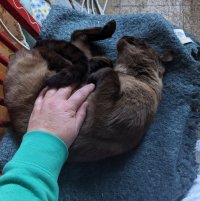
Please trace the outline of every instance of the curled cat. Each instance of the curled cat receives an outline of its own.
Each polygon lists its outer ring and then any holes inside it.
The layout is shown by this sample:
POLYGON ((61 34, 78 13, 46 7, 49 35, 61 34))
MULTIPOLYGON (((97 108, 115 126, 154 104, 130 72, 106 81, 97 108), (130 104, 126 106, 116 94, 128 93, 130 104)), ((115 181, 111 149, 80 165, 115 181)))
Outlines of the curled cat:
POLYGON ((102 56, 95 56, 94 51, 91 51, 92 42, 98 40, 103 40, 112 36, 116 27, 115 21, 111 21, 103 27, 97 27, 90 29, 80 30, 74 31, 71 37, 71 41, 69 42, 62 40, 44 40, 38 41, 33 49, 29 50, 21 49, 16 54, 11 56, 6 77, 4 81, 4 91, 5 103, 7 106, 10 116, 12 127, 17 134, 21 136, 26 132, 28 122, 35 100, 41 89, 46 86, 53 87, 58 87, 56 88, 67 86, 73 83, 77 82, 81 84, 87 81, 88 74, 106 65, 112 67, 113 65, 111 60, 102 56))
MULTIPOLYGON (((88 97, 89 106, 85 120, 77 138, 69 149, 69 161, 92 161, 102 159, 126 152, 136 147, 142 139, 154 117, 161 97, 162 87, 163 68, 161 63, 161 59, 151 47, 144 41, 135 38, 131 36, 125 36, 120 39, 117 44, 118 56, 114 68, 111 60, 103 56, 99 56, 93 53, 91 42, 105 39, 111 37, 115 30, 115 21, 111 21, 103 27, 75 31, 71 37, 71 42, 51 40, 40 41, 31 51, 20 50, 10 62, 8 73, 4 82, 5 102, 9 111, 13 127, 18 134, 25 134, 31 112, 36 98, 41 88, 45 86, 56 87, 61 87, 66 86, 75 82, 82 84, 91 82, 96 84, 96 90, 88 97)), ((162 58, 162 60, 171 60, 168 58, 162 58)))

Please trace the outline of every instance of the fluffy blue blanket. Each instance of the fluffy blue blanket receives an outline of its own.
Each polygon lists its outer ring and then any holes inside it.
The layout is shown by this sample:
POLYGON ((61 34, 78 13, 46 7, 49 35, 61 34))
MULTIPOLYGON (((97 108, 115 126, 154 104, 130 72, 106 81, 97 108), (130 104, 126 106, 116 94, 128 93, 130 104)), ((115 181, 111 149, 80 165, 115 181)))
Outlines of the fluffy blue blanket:
MULTIPOLYGON (((121 201, 174 201, 181 200, 187 192, 196 176, 197 168, 194 156, 194 150, 196 139, 196 125, 199 120, 200 76, 200 62, 197 56, 199 45, 193 37, 194 43, 182 45, 173 30, 175 27, 158 14, 145 14, 114 16, 94 16, 59 7, 54 7, 43 25, 41 36, 43 38, 69 39, 71 34, 74 30, 83 28, 103 25, 111 19, 115 19, 117 23, 117 28, 115 33, 112 38, 106 40, 98 43, 108 56, 114 59, 116 58, 116 44, 119 38, 124 35, 132 35, 136 37, 146 39, 157 51, 172 50, 174 53, 174 61, 167 66, 166 73, 164 77, 164 87, 163 96, 155 119, 143 141, 136 151, 121 155, 116 157, 93 163, 86 163, 66 164, 59 179, 60 191, 60 201, 106 201, 110 200, 121 201)), ((11 157, 17 148, 15 141, 8 133, 0 143, 0 166, 2 167, 11 157)))

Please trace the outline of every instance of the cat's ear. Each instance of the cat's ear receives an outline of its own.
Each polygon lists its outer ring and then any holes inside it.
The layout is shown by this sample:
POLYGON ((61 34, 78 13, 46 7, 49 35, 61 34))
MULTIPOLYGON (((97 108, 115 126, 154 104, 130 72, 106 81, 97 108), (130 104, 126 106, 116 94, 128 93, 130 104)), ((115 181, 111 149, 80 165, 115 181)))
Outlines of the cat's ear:
POLYGON ((161 62, 165 63, 173 61, 173 53, 171 51, 167 51, 163 53, 158 55, 159 58, 161 62))
POLYGON ((162 78, 165 72, 165 68, 161 65, 159 68, 159 77, 162 78))

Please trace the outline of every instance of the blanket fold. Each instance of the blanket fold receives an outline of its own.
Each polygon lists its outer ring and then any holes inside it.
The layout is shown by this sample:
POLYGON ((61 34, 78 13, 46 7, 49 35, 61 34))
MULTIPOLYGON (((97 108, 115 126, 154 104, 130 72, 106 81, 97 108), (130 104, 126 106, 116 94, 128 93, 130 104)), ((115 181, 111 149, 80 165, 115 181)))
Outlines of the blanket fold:
MULTIPOLYGON (((55 6, 51 10, 49 15, 43 25, 40 38, 49 38, 69 40, 71 34, 74 30, 96 26, 101 26, 112 19, 116 19, 117 27, 113 37, 97 43, 104 53, 115 61, 116 57, 116 44, 120 37, 126 35, 132 35, 136 37, 144 39, 159 52, 172 51, 175 60, 166 66, 166 73, 164 77, 164 87, 162 99, 156 116, 148 132, 140 146, 134 151, 119 156, 96 162, 88 163, 68 163, 64 166, 59 180, 60 190, 60 201, 105 201, 109 200, 122 201, 176 201, 180 200, 185 196, 197 174, 197 166, 194 153, 197 137, 196 130, 200 117, 199 113, 200 109, 200 62, 198 54, 199 43, 191 35, 185 34, 193 38, 193 43, 182 45, 174 33, 175 26, 157 14, 141 14, 117 16, 97 16, 89 15, 72 10, 55 6)), ((9 160, 16 150, 17 145, 9 132, 0 143, 0 168, 9 160)))

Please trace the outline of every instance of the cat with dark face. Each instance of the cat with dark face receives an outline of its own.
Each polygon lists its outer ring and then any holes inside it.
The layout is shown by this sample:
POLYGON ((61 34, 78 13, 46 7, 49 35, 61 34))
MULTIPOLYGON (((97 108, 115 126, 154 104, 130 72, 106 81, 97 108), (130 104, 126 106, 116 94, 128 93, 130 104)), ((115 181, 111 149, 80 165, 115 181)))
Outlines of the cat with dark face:
MULTIPOLYGON (((25 134, 31 112, 36 98, 41 88, 45 86, 54 87, 62 87, 74 83, 82 84, 91 82, 96 84, 96 89, 88 98, 89 105, 86 118, 77 138, 69 149, 69 161, 90 161, 97 160, 123 153, 136 147, 144 136, 156 112, 161 97, 163 68, 159 57, 153 49, 145 42, 130 36, 124 36, 118 42, 117 46, 118 54, 116 62, 113 68, 111 60, 103 56, 99 56, 93 51, 91 42, 105 39, 111 37, 115 30, 116 23, 112 21, 102 27, 75 31, 72 35, 71 42, 51 40, 40 41, 31 51, 27 51, 23 50, 19 51, 9 65, 9 70, 4 83, 5 97, 5 101, 9 111, 13 127, 18 134, 25 134)), ((165 60, 170 60, 166 57, 165 60)))
POLYGON ((8 72, 4 81, 5 102, 9 111, 12 126, 16 133, 22 136, 26 131, 29 119, 35 100, 41 89, 46 86, 53 87, 58 87, 56 88, 67 86, 73 83, 78 83, 79 85, 87 82, 89 74, 105 66, 113 67, 112 61, 104 56, 97 56, 97 53, 91 50, 93 41, 99 40, 103 40, 112 36, 115 31, 116 25, 115 21, 110 21, 103 27, 97 27, 90 29, 78 30, 72 33, 70 42, 58 40, 42 40, 38 41, 33 49, 29 51, 28 50, 22 49, 15 54, 11 56, 10 62, 8 68, 8 72))

